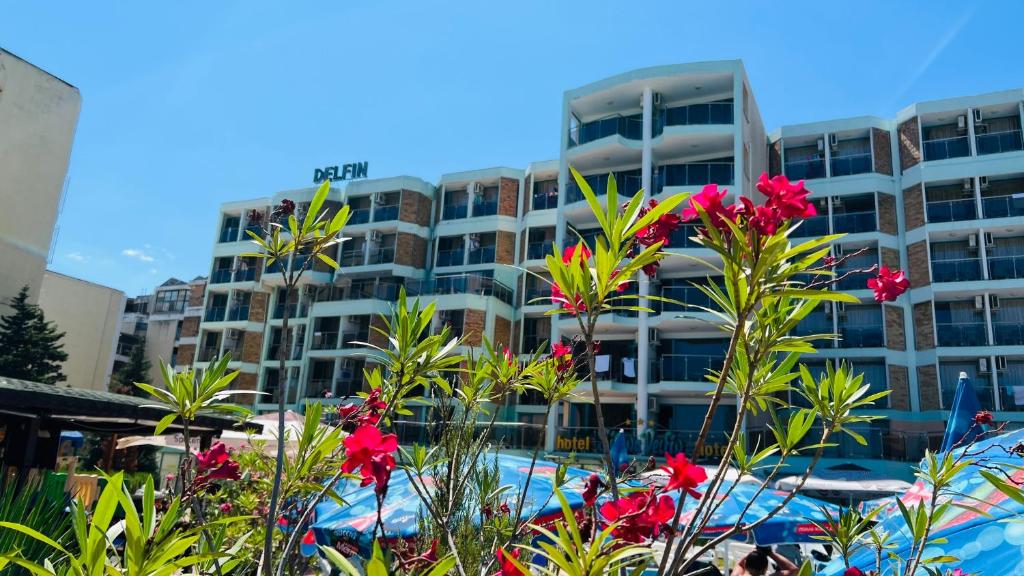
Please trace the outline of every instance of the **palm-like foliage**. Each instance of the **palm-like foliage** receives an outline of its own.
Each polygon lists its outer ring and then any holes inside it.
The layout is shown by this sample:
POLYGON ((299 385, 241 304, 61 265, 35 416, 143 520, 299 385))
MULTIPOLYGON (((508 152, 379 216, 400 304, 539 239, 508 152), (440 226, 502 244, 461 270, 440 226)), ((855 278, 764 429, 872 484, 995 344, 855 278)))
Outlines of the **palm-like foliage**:
MULTIPOLYGON (((66 510, 66 495, 55 499, 44 492, 42 478, 26 480, 20 485, 15 477, 9 475, 3 483, 3 488, 0 492, 0 521, 15 522, 49 536, 55 541, 66 545, 69 541, 71 529, 70 517, 66 510)), ((15 551, 23 558, 31 562, 40 563, 52 553, 51 549, 46 545, 15 529, 0 529, 0 551, 15 551)), ((0 566, 0 575, 7 576, 16 574, 23 570, 14 565, 10 565, 5 569, 0 566)))
POLYGON ((187 428, 201 412, 216 412, 243 415, 248 415, 250 410, 229 401, 232 395, 254 393, 247 390, 232 390, 228 388, 239 372, 226 373, 231 354, 226 354, 220 360, 211 364, 199 379, 194 370, 185 370, 179 373, 175 373, 172 365, 161 363, 161 369, 166 389, 162 389, 145 383, 135 383, 135 385, 151 395, 172 411, 158 422, 154 433, 159 434, 179 419, 187 428))

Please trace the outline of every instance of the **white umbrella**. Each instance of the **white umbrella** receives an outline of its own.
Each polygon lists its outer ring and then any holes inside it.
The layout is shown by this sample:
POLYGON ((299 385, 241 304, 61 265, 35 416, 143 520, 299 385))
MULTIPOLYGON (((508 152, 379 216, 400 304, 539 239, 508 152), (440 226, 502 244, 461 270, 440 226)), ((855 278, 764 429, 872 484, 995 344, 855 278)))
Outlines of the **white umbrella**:
MULTIPOLYGON (((219 439, 228 449, 241 450, 251 449, 257 443, 262 444, 265 452, 276 453, 279 435, 277 414, 270 413, 251 418, 251 422, 263 425, 262 433, 252 434, 242 430, 225 430, 219 439)), ((184 451, 183 434, 176 434, 149 436, 131 436, 119 438, 116 447, 120 449, 136 446, 153 446, 184 451)), ((289 409, 285 415, 285 432, 287 440, 286 448, 290 452, 296 448, 298 440, 304 428, 304 417, 289 409)), ((192 452, 199 451, 199 438, 190 438, 192 452)))

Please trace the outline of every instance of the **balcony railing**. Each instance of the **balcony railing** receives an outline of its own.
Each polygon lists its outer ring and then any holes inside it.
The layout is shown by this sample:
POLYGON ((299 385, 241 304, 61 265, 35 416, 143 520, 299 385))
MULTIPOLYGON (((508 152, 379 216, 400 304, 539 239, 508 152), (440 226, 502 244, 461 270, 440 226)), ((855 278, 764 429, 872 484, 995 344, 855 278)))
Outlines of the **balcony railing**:
POLYGON ((399 211, 399 205, 390 205, 386 206, 376 206, 373 213, 373 222, 382 222, 396 220, 398 219, 399 211))
POLYGON ((1016 151, 1022 150, 1022 135, 1021 130, 1008 130, 1010 131, 995 132, 976 135, 976 147, 978 155, 984 155, 1016 151))
POLYGON ((548 255, 553 253, 553 240, 546 240, 541 242, 532 242, 527 245, 527 252, 526 259, 534 260, 539 259, 543 259, 548 255))
POLYGON ((245 269, 239 269, 234 271, 232 278, 234 282, 244 282, 253 281, 256 279, 256 275, 257 269, 254 267, 250 267, 245 269))
POLYGON ((473 211, 472 213, 474 217, 479 217, 496 215, 498 210, 498 203, 495 199, 494 201, 489 201, 477 202, 473 204, 473 211))
POLYGON ((219 238, 219 242, 222 243, 236 242, 239 238, 239 227, 231 227, 227 228, 222 228, 219 238))
POLYGON ((1024 193, 1010 195, 982 197, 982 205, 984 218, 996 218, 1024 216, 1024 193))
POLYGON ((819 158, 817 159, 793 160, 785 162, 785 174, 789 179, 793 180, 825 178, 825 166, 824 159, 819 158))
POLYGON ((872 171, 872 157, 870 153, 843 156, 834 156, 830 159, 831 173, 831 177, 868 173, 872 171))
POLYGON ((495 261, 496 251, 496 246, 492 245, 488 246, 481 246, 474 250, 470 250, 468 254, 467 263, 471 265, 474 264, 493 263, 495 261))
POLYGON ((837 345, 842 348, 878 348, 884 346, 884 330, 881 325, 873 326, 844 326, 840 325, 839 330, 840 338, 837 345))
MULTIPOLYGON (((306 316, 308 307, 304 305, 303 306, 299 306, 293 303, 288 305, 289 318, 301 318, 306 316)), ((275 319, 282 319, 284 314, 285 306, 280 304, 275 307, 273 317, 275 319)))
POLYGON ((862 263, 852 262, 848 262, 846 266, 835 268, 835 277, 840 278, 835 285, 839 290, 859 290, 866 289, 866 282, 869 275, 863 272, 849 274, 855 270, 864 270, 870 268, 875 262, 862 263))
POLYGON ((348 225, 366 224, 370 221, 370 208, 358 208, 350 210, 348 225))
POLYGON ((926 202, 927 222, 932 223, 972 220, 976 218, 976 206, 974 198, 963 198, 965 199, 934 201, 926 202))
POLYGON ((665 355, 660 358, 660 379, 664 381, 707 382, 707 375, 709 370, 720 370, 724 361, 724 357, 712 355, 665 355))
POLYGON ((444 220, 463 219, 467 217, 468 213, 468 203, 462 203, 460 204, 451 204, 443 206, 442 219, 444 220))
POLYGON ((993 322, 993 334, 996 345, 1006 345, 1013 346, 1024 345, 1024 325, 1018 322, 993 322))
POLYGON ((332 350, 338 348, 338 337, 339 333, 335 331, 326 332, 314 331, 311 347, 312 350, 332 350))
POLYGON ((511 289, 492 278, 483 275, 467 273, 450 276, 441 276, 433 280, 411 281, 406 283, 406 290, 410 296, 427 295, 462 294, 475 294, 485 296, 493 296, 511 305, 513 301, 511 289))
POLYGON ((365 261, 365 255, 362 249, 342 252, 338 260, 339 265, 342 267, 351 267, 364 265, 365 261))
POLYGON ((202 362, 208 362, 219 356, 219 346, 204 346, 200 348, 198 360, 202 362))
MULTIPOLYGON (((632 170, 614 174, 619 195, 631 196, 642 188, 640 170, 632 170)), ((596 196, 602 196, 607 193, 608 173, 585 176, 584 179, 596 196)), ((569 183, 566 200, 567 204, 581 201, 584 197, 582 191, 574 180, 569 183)))
POLYGON ((553 209, 557 208, 558 198, 558 194, 534 193, 532 201, 532 209, 536 210, 553 209))
POLYGON ((989 256, 988 259, 989 276, 992 280, 1024 278, 1024 255, 1019 256, 989 256))
POLYGON ((209 322, 223 321, 225 316, 226 308, 227 307, 221 306, 208 307, 204 315, 204 321, 209 322))
POLYGON ((828 215, 820 215, 807 218, 802 220, 800 225, 792 234, 793 237, 802 237, 821 236, 828 235, 828 215))
POLYGON ((637 115, 626 117, 617 116, 580 124, 577 129, 570 132, 569 146, 571 147, 614 135, 619 135, 628 139, 638 140, 643 138, 643 127, 642 118, 637 115))
POLYGON ((436 267, 456 266, 460 266, 464 264, 464 251, 461 247, 460 249, 446 250, 439 250, 437 254, 436 267))
POLYGON ((877 230, 877 216, 875 211, 865 211, 861 212, 855 212, 833 213, 833 224, 835 233, 858 233, 869 232, 877 230))
POLYGON ((660 135, 662 126, 691 125, 724 125, 733 124, 733 102, 713 102, 702 104, 695 104, 664 109, 659 115, 655 133, 660 135))
POLYGON ((657 189, 668 186, 702 186, 708 184, 731 185, 734 181, 734 162, 694 162, 692 163, 663 165, 658 168, 656 176, 657 180, 655 185, 657 189))
POLYGON ((524 305, 547 305, 551 303, 550 298, 551 290, 547 287, 527 287, 524 292, 524 305), (536 302, 533 301, 541 298, 544 301, 536 302))
POLYGON ((363 347, 363 344, 358 343, 368 343, 370 334, 369 329, 365 329, 365 330, 342 332, 339 337, 338 345, 340 349, 350 349, 363 347))
POLYGON ((925 140, 923 143, 925 161, 942 160, 952 158, 970 156, 969 141, 967 136, 956 137, 930 140, 925 140))
POLYGON ((213 284, 224 283, 228 283, 232 281, 232 269, 218 269, 211 272, 210 283, 213 284))
POLYGON ((700 306, 713 309, 718 309, 717 304, 714 304, 708 296, 695 286, 673 285, 675 286, 662 286, 660 296, 675 302, 663 302, 651 303, 655 309, 660 309, 661 313, 694 312, 702 312, 691 306, 700 306))
POLYGON ((936 323, 936 333, 939 346, 947 347, 984 346, 988 344, 987 331, 985 323, 967 323, 960 322, 956 323, 936 323))
POLYGON ((931 262, 932 268, 932 277, 934 282, 951 282, 981 280, 981 274, 980 260, 976 258, 968 258, 969 259, 934 260, 931 262))
POLYGON ((385 264, 393 263, 395 259, 395 254, 396 252, 394 247, 383 247, 375 250, 371 250, 369 254, 369 258, 367 262, 368 265, 385 264))
POLYGON ((669 243, 668 247, 672 249, 685 248, 703 248, 704 246, 693 239, 697 235, 697 226, 689 225, 682 225, 672 232, 669 239, 669 243))
POLYGON ((323 398, 326 392, 333 392, 332 387, 332 381, 328 378, 310 378, 306 387, 305 396, 308 398, 323 398))
POLYGON ((243 321, 248 320, 250 308, 249 305, 242 305, 240 306, 233 306, 229 311, 227 319, 229 321, 243 321))

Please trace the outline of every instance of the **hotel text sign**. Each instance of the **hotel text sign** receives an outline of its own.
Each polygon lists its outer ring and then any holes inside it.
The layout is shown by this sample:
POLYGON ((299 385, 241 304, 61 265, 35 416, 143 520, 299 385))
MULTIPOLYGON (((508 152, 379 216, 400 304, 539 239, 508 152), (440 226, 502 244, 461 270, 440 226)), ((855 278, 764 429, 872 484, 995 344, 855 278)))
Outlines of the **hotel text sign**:
POLYGON ((334 181, 338 181, 358 179, 367 177, 368 169, 368 162, 360 162, 356 163, 345 164, 341 166, 330 166, 322 169, 318 168, 314 170, 314 183, 319 184, 326 180, 334 181))

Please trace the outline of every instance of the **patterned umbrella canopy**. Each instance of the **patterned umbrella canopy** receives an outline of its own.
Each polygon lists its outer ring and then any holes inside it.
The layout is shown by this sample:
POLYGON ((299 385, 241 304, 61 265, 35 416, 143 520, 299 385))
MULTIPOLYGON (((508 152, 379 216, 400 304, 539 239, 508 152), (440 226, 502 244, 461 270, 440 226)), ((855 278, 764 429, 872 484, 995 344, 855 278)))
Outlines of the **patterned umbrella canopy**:
MULTIPOLYGON (((347 504, 340 506, 333 502, 322 503, 317 508, 313 530, 318 544, 333 546, 349 554, 368 554, 372 546, 372 537, 377 518, 376 497, 372 486, 361 488, 358 481, 349 481, 338 485, 338 492, 347 504)), ((391 477, 381 513, 385 538, 408 538, 416 536, 420 531, 419 520, 427 517, 427 512, 405 471, 395 470, 391 477)), ((554 495, 556 463, 538 460, 525 497, 522 519, 540 519, 561 513, 560 505, 554 495)), ((502 485, 511 487, 503 495, 509 507, 514 510, 519 494, 525 484, 530 466, 530 459, 521 457, 501 454, 487 457, 497 464, 502 485)), ((567 473, 568 484, 561 488, 572 508, 582 507, 582 485, 591 472, 569 467, 567 473)), ((429 489, 434 484, 434 479, 426 476, 423 481, 429 489)))
MULTIPOLYGON (((936 519, 931 538, 947 540, 925 548, 923 557, 950 556, 958 558, 957 562, 932 566, 943 571, 958 568, 969 574, 1024 576, 1024 524, 1020 521, 1024 516, 1024 505, 1011 499, 996 489, 982 477, 978 466, 969 466, 958 475, 951 487, 951 493, 957 494, 952 500, 976 508, 972 510, 951 506, 944 515, 936 519), (986 511, 988 517, 974 510, 986 511)), ((1024 439, 1024 429, 980 441, 968 450, 973 454, 983 453, 988 468, 1001 467, 1019 484, 1024 482, 1024 458, 1010 450, 1024 439)), ((902 558, 907 558, 912 540, 904 521, 893 501, 889 514, 879 513, 879 529, 893 534, 896 547, 892 551, 902 558)), ((920 482, 899 499, 905 504, 910 506, 930 499, 930 491, 920 482)), ((850 563, 865 571, 876 567, 872 551, 862 550, 854 555, 850 563)), ((827 576, 841 575, 845 568, 840 560, 829 565, 821 574, 827 576)), ((892 574, 892 568, 883 563, 883 575, 892 574)), ((917 574, 925 575, 925 570, 920 569, 917 574)))

